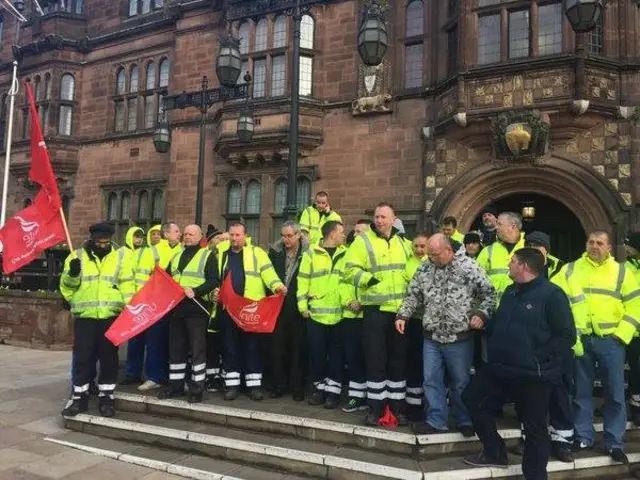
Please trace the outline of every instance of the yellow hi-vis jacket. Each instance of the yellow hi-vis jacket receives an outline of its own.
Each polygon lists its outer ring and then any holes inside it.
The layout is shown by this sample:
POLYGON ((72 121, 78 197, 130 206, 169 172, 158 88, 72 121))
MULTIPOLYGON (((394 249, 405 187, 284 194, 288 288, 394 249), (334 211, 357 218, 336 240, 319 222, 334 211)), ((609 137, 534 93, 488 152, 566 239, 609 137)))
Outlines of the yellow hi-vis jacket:
POLYGON ((361 289, 360 303, 364 306, 379 306, 381 311, 386 312, 396 313, 402 304, 408 285, 405 272, 407 262, 412 255, 411 243, 393 230, 390 238, 386 239, 379 235, 376 230, 373 228, 357 236, 349 248, 345 260, 345 281, 361 289), (380 282, 369 287, 369 282, 374 278, 380 282))
POLYGON ((300 219, 300 229, 309 233, 309 241, 311 245, 316 244, 322 239, 321 229, 324 224, 330 221, 335 221, 342 222, 341 216, 336 212, 332 210, 326 213, 322 213, 318 211, 314 204, 305 208, 302 213, 300 219))
POLYGON ((183 251, 181 251, 174 256, 170 262, 172 277, 179 285, 183 287, 196 288, 203 284, 206 280, 205 273, 205 268, 208 258, 211 253, 207 248, 201 248, 186 265, 182 272, 177 271, 183 251))
MULTIPOLYGON (((327 325, 334 325, 340 322, 344 316, 345 307, 340 292, 346 249, 344 245, 337 247, 332 258, 322 245, 318 244, 312 246, 303 253, 298 274, 298 284, 296 293, 298 309, 301 313, 309 312, 311 319, 319 323, 327 325)), ((351 300, 355 300, 354 296, 351 300)))
POLYGON ((525 239, 522 232, 520 239, 510 253, 499 239, 485 248, 481 251, 476 260, 479 265, 484 269, 492 284, 496 290, 498 303, 507 286, 512 285, 512 281, 508 274, 509 270, 508 265, 514 253, 519 249, 524 247, 525 239))
POLYGON ((161 225, 155 225, 148 230, 147 237, 147 246, 139 250, 135 267, 135 285, 136 291, 140 290, 146 283, 156 265, 165 270, 174 256, 182 251, 181 243, 172 248, 164 238, 157 245, 151 245, 151 231, 161 230, 161 225))
POLYGON ((77 249, 66 258, 60 281, 60 292, 71 307, 72 314, 77 317, 95 319, 107 319, 117 316, 128 302, 134 293, 133 274, 133 268, 131 257, 127 258, 123 250, 116 250, 113 246, 110 252, 100 260, 84 248, 77 249), (69 262, 76 257, 81 260, 81 271, 77 277, 70 277, 69 272, 69 262))
POLYGON ((463 244, 464 240, 464 234, 460 232, 456 229, 451 236, 451 239, 461 244, 463 244))
POLYGON ((144 233, 143 229, 139 227, 135 226, 129 228, 126 233, 125 238, 125 245, 119 248, 118 250, 122 250, 125 252, 124 254, 128 261, 130 261, 134 270, 135 270, 137 263, 139 254, 142 248, 136 248, 133 243, 135 233, 138 232, 144 233))
MULTIPOLYGON (((243 295, 245 298, 256 301, 263 299, 266 295, 266 287, 273 292, 284 285, 276 273, 274 268, 266 252, 260 247, 251 245, 249 241, 245 241, 245 245, 242 250, 245 275, 245 287, 243 295)), ((231 246, 230 242, 225 241, 218 244, 217 264, 219 277, 223 281, 226 265, 228 252, 231 246)), ((213 308, 211 316, 213 319, 216 315, 216 308, 213 308)))
POLYGON ((408 283, 410 283, 414 276, 417 270, 424 262, 429 260, 427 254, 421 258, 417 258, 415 255, 411 255, 407 262, 405 270, 405 276, 408 283))
MULTIPOLYGON (((569 298, 578 334, 602 336, 614 335, 626 344, 630 342, 640 325, 640 290, 632 272, 610 256, 601 265, 593 261, 585 253, 581 258, 564 266, 552 281, 562 288, 569 298)), ((574 349, 577 355, 581 355, 583 350, 579 336, 574 349)))

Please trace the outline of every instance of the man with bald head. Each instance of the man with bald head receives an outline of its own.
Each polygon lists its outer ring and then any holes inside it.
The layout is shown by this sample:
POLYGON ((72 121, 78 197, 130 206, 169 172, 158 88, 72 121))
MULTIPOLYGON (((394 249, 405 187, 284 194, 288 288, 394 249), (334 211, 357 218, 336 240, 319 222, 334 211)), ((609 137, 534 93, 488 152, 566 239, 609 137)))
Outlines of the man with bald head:
POLYGON ((167 268, 167 273, 184 288, 186 297, 169 315, 169 387, 158 395, 160 399, 172 398, 184 395, 184 388, 187 358, 191 355, 191 378, 187 380, 189 384, 189 403, 197 403, 202 401, 205 388, 206 366, 206 339, 208 316, 193 300, 197 301, 208 309, 210 308, 209 295, 220 283, 213 255, 208 248, 201 248, 200 243, 203 237, 202 229, 197 225, 188 225, 183 232, 183 250, 173 257, 167 268))
POLYGON ((429 238, 427 246, 428 262, 422 263, 411 280, 406 296, 396 316, 395 326, 398 332, 404 336, 407 323, 417 311, 422 312, 424 383, 425 395, 428 407, 425 421, 413 425, 417 434, 430 434, 448 430, 448 409, 445 380, 445 370, 450 381, 451 405, 457 429, 467 438, 474 435, 471 419, 462 400, 462 393, 469 382, 474 349, 474 330, 482 328, 487 318, 491 316, 495 307, 495 289, 482 268, 461 249, 454 250, 451 240, 442 234, 435 234, 429 238))

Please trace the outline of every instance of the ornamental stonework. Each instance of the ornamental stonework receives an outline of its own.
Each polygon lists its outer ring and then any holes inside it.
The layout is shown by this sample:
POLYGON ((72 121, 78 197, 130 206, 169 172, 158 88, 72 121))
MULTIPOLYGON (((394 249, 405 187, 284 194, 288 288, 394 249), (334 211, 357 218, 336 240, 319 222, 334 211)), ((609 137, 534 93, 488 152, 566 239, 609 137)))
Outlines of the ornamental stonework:
POLYGON ((595 99, 615 101, 618 97, 617 93, 619 86, 618 74, 596 69, 589 69, 586 73, 586 97, 595 99))
POLYGON ((592 167, 597 174, 606 179, 620 195, 627 206, 632 204, 632 191, 630 149, 631 138, 630 133, 631 127, 628 122, 607 122, 597 126, 568 142, 564 148, 564 153, 592 167))
POLYGON ((436 106, 438 121, 452 116, 456 112, 457 100, 458 102, 457 88, 453 87, 448 91, 437 96, 436 99, 436 106))
POLYGON ((527 74, 509 76, 508 78, 497 78, 486 80, 469 81, 467 91, 467 103, 474 108, 508 108, 532 106, 536 103, 569 96, 574 76, 570 71, 557 69, 542 73, 538 72, 527 74))

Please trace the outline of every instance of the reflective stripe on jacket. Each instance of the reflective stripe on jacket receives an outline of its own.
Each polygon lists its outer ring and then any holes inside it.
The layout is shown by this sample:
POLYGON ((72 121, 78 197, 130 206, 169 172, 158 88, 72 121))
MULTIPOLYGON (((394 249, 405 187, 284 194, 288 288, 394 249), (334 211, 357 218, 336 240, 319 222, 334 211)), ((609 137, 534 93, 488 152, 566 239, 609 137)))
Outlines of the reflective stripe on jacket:
POLYGON ((316 244, 322 239, 321 229, 324 224, 330 221, 335 221, 342 222, 340 215, 334 211, 330 211, 326 214, 321 214, 313 204, 303 210, 299 222, 301 230, 309 232, 309 240, 311 245, 316 244))
POLYGON ((167 241, 163 239, 159 244, 141 248, 138 253, 135 268, 135 285, 136 291, 140 290, 148 280, 156 265, 163 269, 167 268, 172 259, 182 251, 181 243, 171 247, 167 241))
POLYGON ((172 278, 182 287, 196 288, 206 282, 205 273, 205 268, 207 260, 211 252, 205 248, 200 248, 180 273, 178 269, 183 252, 176 254, 170 262, 172 278))
POLYGON ((497 241, 491 244, 480 252, 476 261, 484 269, 488 276, 497 293, 497 300, 499 301, 502 295, 508 286, 513 283, 508 274, 509 271, 508 266, 513 255, 518 249, 523 248, 525 242, 524 235, 522 232, 520 239, 510 253, 501 241, 497 241))
POLYGON ((395 229, 389 239, 381 238, 374 229, 370 229, 355 238, 348 250, 345 260, 345 280, 356 287, 362 289, 361 305, 379 306, 381 311, 396 313, 401 306, 408 284, 405 271, 407 262, 412 255, 411 243, 398 234, 395 229), (373 277, 380 281, 375 285, 369 287, 369 282, 373 277))
POLYGON ((599 336, 614 335, 628 345, 640 325, 640 290, 632 272, 610 257, 601 264, 591 261, 585 252, 581 258, 564 266, 558 275, 554 277, 553 282, 560 286, 569 297, 576 327, 579 333, 586 335, 593 334, 599 336))
POLYGON ((347 247, 341 246, 336 249, 333 257, 319 244, 311 247, 303 254, 298 275, 298 287, 296 293, 299 311, 303 313, 308 311, 312 320, 322 324, 331 325, 339 323, 343 317, 343 307, 340 294, 340 285, 342 278, 342 273, 341 269, 344 265, 344 257, 347 247))
POLYGON ((90 254, 83 248, 78 249, 66 258, 60 281, 60 292, 70 305, 72 314, 81 318, 104 319, 112 318, 120 313, 133 294, 133 265, 131 259, 126 256, 124 250, 117 250, 112 247, 112 251, 101 260, 90 254), (69 276, 69 262, 75 258, 81 259, 81 273, 76 277, 69 276))

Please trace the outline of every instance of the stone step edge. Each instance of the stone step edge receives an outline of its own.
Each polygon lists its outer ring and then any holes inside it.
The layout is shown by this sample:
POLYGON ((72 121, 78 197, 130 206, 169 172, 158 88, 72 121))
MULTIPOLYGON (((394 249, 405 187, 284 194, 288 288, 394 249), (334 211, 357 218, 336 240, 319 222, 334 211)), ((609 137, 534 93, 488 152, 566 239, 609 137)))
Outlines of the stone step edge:
POLYGON ((288 448, 269 445, 219 436, 153 425, 114 418, 107 418, 86 414, 80 414, 74 417, 63 417, 68 421, 92 424, 116 430, 132 431, 152 436, 203 444, 232 450, 245 452, 304 463, 336 468, 353 472, 382 476, 395 479, 422 480, 423 476, 422 471, 387 466, 387 465, 369 463, 331 455, 321 454, 288 448))
MULTIPOLYGON (((382 476, 388 478, 407 480, 445 480, 501 478, 522 475, 521 464, 514 464, 506 468, 482 467, 465 467, 460 469, 425 472, 360 461, 326 454, 320 454, 293 449, 273 446, 207 434, 151 425, 113 418, 107 418, 85 414, 80 414, 75 417, 65 417, 67 420, 93 424, 118 430, 133 431, 160 437, 175 439, 248 452, 306 463, 327 466, 358 473, 382 476)), ((621 465, 612 461, 607 454, 598 456, 577 458, 573 463, 565 463, 557 461, 549 461, 547 472, 558 472, 621 465)), ((629 463, 640 463, 640 452, 636 453, 628 453, 629 463)), ((231 480, 227 476, 224 480, 231 480)))
MULTIPOLYGON (((191 404, 184 400, 174 399, 160 400, 155 397, 137 394, 115 392, 117 400, 168 407, 178 410, 190 410, 199 412, 267 422, 286 425, 343 433, 368 438, 411 445, 427 446, 453 443, 474 442, 480 441, 477 436, 466 438, 461 433, 455 432, 440 433, 429 435, 416 435, 379 428, 361 426, 345 423, 272 413, 254 410, 200 403, 196 404, 191 404)), ((517 427, 497 430, 504 440, 519 438, 521 433, 517 427)), ((597 423, 593 425, 596 432, 603 432, 603 423, 597 423)), ((634 430, 639 429, 631 422, 627 422, 626 430, 634 430)))
POLYGON ((67 447, 134 465, 145 467, 190 479, 201 480, 244 480, 240 478, 228 475, 219 474, 190 467, 178 465, 171 463, 111 450, 88 446, 82 444, 49 437, 45 437, 44 440, 51 443, 67 447))

